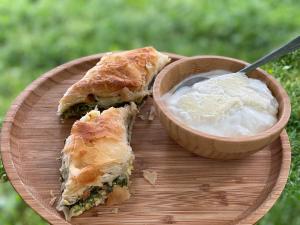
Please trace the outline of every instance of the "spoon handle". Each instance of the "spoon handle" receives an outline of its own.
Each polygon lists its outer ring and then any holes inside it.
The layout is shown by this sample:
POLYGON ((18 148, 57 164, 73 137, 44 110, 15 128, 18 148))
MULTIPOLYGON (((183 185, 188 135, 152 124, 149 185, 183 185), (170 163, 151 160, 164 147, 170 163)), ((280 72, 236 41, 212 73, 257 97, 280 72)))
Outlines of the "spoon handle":
POLYGON ((283 46, 275 50, 270 53, 259 59, 253 63, 247 66, 239 71, 240 72, 246 73, 253 70, 262 65, 263 65, 268 62, 278 58, 288 53, 298 49, 300 48, 300 36, 297 37, 283 46))

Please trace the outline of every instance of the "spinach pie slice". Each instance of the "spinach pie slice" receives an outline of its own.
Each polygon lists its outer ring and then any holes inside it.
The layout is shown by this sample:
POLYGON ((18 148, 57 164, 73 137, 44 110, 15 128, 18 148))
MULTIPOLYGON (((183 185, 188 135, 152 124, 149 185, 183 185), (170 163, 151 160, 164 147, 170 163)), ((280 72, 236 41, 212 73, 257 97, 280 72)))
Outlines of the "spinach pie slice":
POLYGON ((122 52, 108 54, 102 57, 100 61, 85 74, 84 77, 69 88, 59 102, 58 111, 58 115, 64 118, 73 117, 79 117, 93 109, 97 106, 99 110, 107 109, 112 106, 119 107, 132 101, 140 105, 147 96, 151 93, 151 84, 155 76, 170 60, 168 56, 159 52, 152 47, 141 48, 122 52))
POLYGON ((134 155, 130 146, 131 127, 137 111, 136 103, 132 103, 123 107, 117 108, 112 107, 100 113, 97 109, 91 111, 79 120, 74 123, 71 130, 71 134, 67 139, 62 154, 62 166, 60 170, 62 179, 62 195, 57 206, 57 211, 63 211, 67 220, 71 220, 71 217, 80 215, 85 211, 100 204, 118 204, 130 197, 128 186, 129 182, 129 177, 133 168, 134 155))

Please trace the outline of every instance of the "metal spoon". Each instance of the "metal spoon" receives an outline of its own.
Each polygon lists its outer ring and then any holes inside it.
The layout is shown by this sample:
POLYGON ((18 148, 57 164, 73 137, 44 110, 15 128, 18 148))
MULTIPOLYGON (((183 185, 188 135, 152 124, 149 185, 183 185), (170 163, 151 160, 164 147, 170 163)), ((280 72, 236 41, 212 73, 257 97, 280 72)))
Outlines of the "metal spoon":
MULTIPOLYGON (((259 59, 253 63, 248 65, 239 71, 238 72, 246 73, 255 69, 260 66, 265 64, 286 54, 300 48, 300 36, 299 36, 294 39, 283 46, 275 50, 259 59)), ((191 86, 196 83, 202 81, 209 79, 211 78, 206 77, 202 76, 204 75, 196 75, 187 78, 173 88, 173 93, 175 92, 182 87, 187 86, 191 86)))

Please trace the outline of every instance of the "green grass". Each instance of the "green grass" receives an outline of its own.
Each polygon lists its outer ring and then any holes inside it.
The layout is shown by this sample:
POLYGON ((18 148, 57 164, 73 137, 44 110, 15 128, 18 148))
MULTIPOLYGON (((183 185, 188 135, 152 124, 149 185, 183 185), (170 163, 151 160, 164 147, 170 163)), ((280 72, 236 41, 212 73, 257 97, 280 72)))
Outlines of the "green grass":
MULTIPOLYGON (((300 0, 268 0, 262 1, 256 0, 248 1, 228 0, 224 1, 202 0, 177 0, 159 1, 139 0, 73 1, 69 0, 55 1, 20 0, 16 1, 0 0, 0 122, 15 97, 33 80, 46 71, 69 60, 91 54, 122 49, 130 49, 147 45, 152 45, 160 50, 174 52, 185 55, 208 54, 224 55, 251 61, 300 33, 300 18, 299 14, 300 0)), ((300 182, 299 178, 300 168, 300 101, 300 53, 297 52, 264 67, 277 78, 287 90, 292 102, 292 115, 287 129, 292 145, 292 165, 288 183, 281 197, 269 213, 260 221, 260 225, 295 225, 300 224, 300 203, 300 182)), ((29 225, 46 224, 42 219, 23 203, 22 199, 15 193, 10 184, 6 182, 0 186, 0 224, 7 225, 29 225)), ((0 176, 4 172, 0 165, 0 176)))
POLYGON ((269 225, 280 225, 289 224, 296 225, 300 224, 300 218, 299 214, 300 206, 299 202, 300 200, 300 176, 299 178, 300 170, 300 101, 299 103, 300 95, 300 50, 271 64, 266 66, 266 70, 274 75, 281 83, 287 91, 290 97, 292 106, 292 111, 290 120, 288 124, 287 129, 292 147, 292 163, 288 182, 282 195, 270 212, 262 219, 260 224, 269 225))

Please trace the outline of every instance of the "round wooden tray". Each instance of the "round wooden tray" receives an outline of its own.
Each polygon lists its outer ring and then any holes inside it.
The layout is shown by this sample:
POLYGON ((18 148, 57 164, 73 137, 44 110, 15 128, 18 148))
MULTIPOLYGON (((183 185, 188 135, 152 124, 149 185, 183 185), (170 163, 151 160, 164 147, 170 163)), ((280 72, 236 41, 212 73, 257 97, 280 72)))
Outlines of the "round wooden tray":
MULTIPOLYGON (((131 188, 132 195, 131 199, 118 207, 118 213, 113 213, 112 208, 105 206, 99 206, 72 220, 71 224, 202 224, 253 224, 269 210, 278 198, 286 183, 289 171, 291 157, 289 141, 285 130, 281 135, 279 139, 261 151, 245 159, 226 161, 216 161, 198 157, 182 149, 169 138, 161 126, 157 118, 153 121, 145 121, 137 118, 133 129, 132 146, 136 156, 131 188), (155 186, 148 184, 144 179, 141 171, 145 169, 155 170, 158 174, 158 179, 155 186)), ((2 159, 9 178, 14 187, 30 207, 52 224, 70 224, 65 221, 62 215, 55 210, 55 205, 51 206, 49 202, 51 198, 50 190, 56 195, 60 195, 59 168, 61 163, 57 159, 68 135, 73 121, 61 123, 56 114, 58 101, 69 86, 81 78, 88 69, 95 65, 103 53, 78 59, 60 66, 48 72, 32 83, 17 99, 12 105, 3 123, 1 143, 2 159)), ((147 112, 152 103, 150 98, 142 111, 147 112)), ((175 61, 183 56, 169 54, 175 61)))

